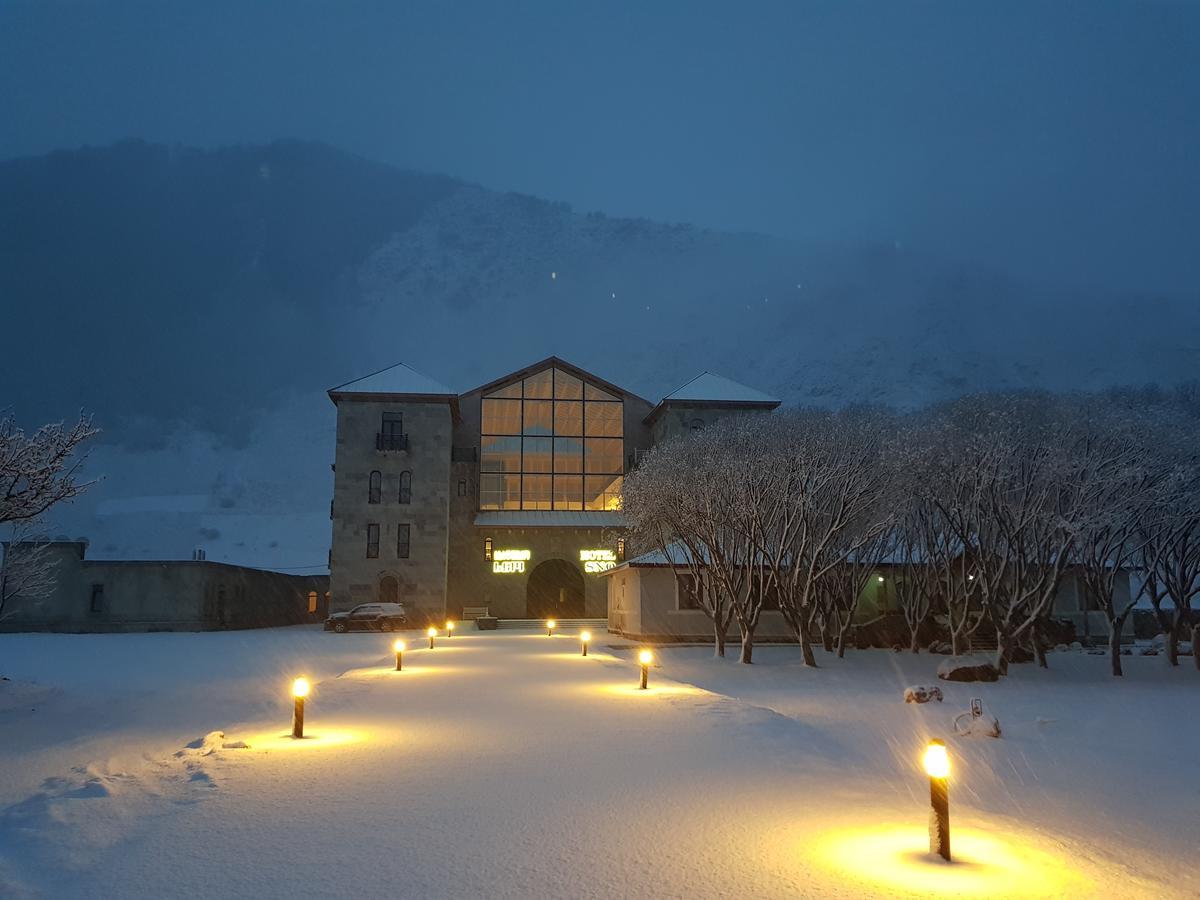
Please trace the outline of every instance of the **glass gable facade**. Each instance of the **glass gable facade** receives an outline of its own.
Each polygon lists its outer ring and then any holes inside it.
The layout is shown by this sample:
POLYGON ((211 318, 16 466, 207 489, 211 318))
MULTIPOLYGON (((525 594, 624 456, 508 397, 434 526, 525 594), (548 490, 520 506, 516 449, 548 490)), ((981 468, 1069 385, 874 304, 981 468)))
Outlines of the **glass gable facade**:
POLYGON ((487 510, 610 510, 619 509, 624 456, 623 405, 621 398, 559 369, 549 368, 482 396, 480 508, 487 510))

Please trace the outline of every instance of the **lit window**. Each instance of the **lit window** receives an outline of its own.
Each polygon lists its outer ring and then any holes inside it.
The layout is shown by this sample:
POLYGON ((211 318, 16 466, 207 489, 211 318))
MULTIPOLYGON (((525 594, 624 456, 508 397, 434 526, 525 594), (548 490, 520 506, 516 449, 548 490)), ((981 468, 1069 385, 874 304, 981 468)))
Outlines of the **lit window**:
POLYGON ((480 509, 527 509, 606 510, 619 509, 623 458, 623 403, 620 397, 558 369, 547 369, 489 393, 482 400, 480 509))
POLYGON ((493 539, 489 537, 484 538, 484 555, 485 561, 492 561, 493 557, 493 539))
POLYGON ((308 612, 311 614, 317 612, 318 606, 318 593, 312 590, 308 595, 308 612))

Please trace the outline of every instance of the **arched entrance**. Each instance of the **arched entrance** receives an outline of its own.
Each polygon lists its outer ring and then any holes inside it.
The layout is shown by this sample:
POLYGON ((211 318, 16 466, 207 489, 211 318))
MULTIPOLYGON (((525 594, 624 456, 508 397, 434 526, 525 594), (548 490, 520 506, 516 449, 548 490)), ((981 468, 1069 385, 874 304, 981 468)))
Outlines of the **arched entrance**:
POLYGON ((536 566, 529 576, 527 584, 527 616, 531 618, 578 618, 584 615, 585 584, 583 576, 578 567, 567 560, 559 559, 549 559, 536 566))
POLYGON ((399 597, 398 584, 397 580, 391 576, 384 576, 380 579, 378 592, 379 598, 379 602, 394 603, 398 602, 399 597))

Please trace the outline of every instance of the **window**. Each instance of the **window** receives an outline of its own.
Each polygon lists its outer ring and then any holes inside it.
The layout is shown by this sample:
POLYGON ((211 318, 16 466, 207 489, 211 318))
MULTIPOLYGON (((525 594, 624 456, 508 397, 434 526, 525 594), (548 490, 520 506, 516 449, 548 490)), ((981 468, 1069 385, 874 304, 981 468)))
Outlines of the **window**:
POLYGON ((701 609, 697 588, 697 579, 692 575, 678 575, 676 580, 677 588, 677 610, 696 610, 701 609))
POLYGON ((91 587, 90 600, 90 612, 102 612, 104 607, 104 588, 102 584, 93 584, 91 587))
POLYGON ((400 473, 399 484, 398 500, 400 504, 411 504, 411 482, 412 472, 407 470, 400 473))
POLYGON ((393 412, 382 413, 380 430, 376 438, 376 449, 380 451, 408 451, 407 437, 403 429, 403 417, 401 413, 393 412))
POLYGON ((467 496, 467 482, 464 478, 457 481, 457 496, 462 497, 467 496))
POLYGON ((625 561, 625 539, 620 537, 617 541, 617 557, 618 561, 625 561))
POLYGON ((410 538, 411 526, 408 524, 401 524, 397 526, 397 557, 401 559, 407 559, 410 555, 410 538))
POLYGON ((491 537, 486 537, 484 540, 484 555, 485 561, 492 561, 493 557, 493 541, 491 537))
POLYGON ((380 433, 386 437, 398 437, 403 434, 403 414, 394 412, 383 412, 382 416, 380 433))
POLYGON ((623 470, 623 402, 620 397, 559 369, 549 368, 489 393, 481 399, 480 509, 580 510, 619 510, 623 470))
POLYGON ((308 611, 310 614, 318 612, 318 594, 314 591, 310 591, 308 595, 308 611))
POLYGON ((371 471, 369 479, 368 504, 379 504, 381 501, 381 483, 382 479, 380 471, 371 471))
POLYGON ((366 558, 378 558, 379 554, 379 530, 380 526, 377 524, 367 524, 367 535, 366 558))

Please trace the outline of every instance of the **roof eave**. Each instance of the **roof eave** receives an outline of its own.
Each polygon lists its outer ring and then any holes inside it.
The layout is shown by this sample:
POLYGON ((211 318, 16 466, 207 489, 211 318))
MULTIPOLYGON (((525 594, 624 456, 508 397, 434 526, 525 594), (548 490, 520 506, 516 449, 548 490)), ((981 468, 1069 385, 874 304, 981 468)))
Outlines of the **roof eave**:
POLYGON ((657 404, 643 420, 643 424, 649 426, 660 417, 667 408, 673 406, 685 408, 699 408, 758 409, 773 410, 779 407, 783 401, 776 400, 750 401, 752 400, 735 401, 664 399, 657 404))

